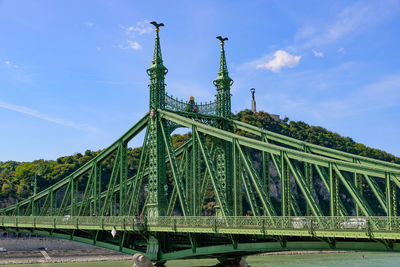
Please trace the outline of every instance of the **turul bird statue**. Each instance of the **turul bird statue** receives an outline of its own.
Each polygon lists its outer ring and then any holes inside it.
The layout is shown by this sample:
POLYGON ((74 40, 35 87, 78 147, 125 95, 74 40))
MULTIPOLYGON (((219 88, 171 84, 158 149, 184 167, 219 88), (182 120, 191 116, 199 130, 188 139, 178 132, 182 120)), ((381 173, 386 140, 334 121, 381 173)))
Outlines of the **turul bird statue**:
POLYGON ((149 23, 153 25, 157 28, 155 29, 160 29, 158 28, 165 25, 162 23, 157 23, 156 21, 153 21, 149 23))
POLYGON ((228 38, 227 37, 223 38, 220 36, 215 37, 221 41, 221 43, 225 43, 223 42, 228 40, 228 38))

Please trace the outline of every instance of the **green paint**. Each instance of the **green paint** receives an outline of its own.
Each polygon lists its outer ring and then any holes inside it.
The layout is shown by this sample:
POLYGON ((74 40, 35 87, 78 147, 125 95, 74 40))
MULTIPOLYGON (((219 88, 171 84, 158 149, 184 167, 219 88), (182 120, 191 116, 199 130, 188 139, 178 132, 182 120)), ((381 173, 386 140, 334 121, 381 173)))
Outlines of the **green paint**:
POLYGON ((162 59, 159 30, 160 25, 155 23, 156 29, 154 52, 151 66, 147 70, 150 80, 149 112, 115 142, 69 176, 40 192, 34 187, 34 195, 0 211, 0 226, 1 230, 28 232, 75 240, 127 253, 144 252, 155 261, 171 260, 179 258, 220 256, 224 257, 274 250, 315 249, 350 249, 398 251, 400 247, 400 219, 398 215, 397 191, 400 186, 400 165, 366 158, 307 143, 236 121, 231 119, 231 88, 233 81, 229 76, 224 46, 222 37, 218 76, 214 81, 216 92, 214 102, 198 103, 193 100, 182 101, 166 94, 165 77, 168 71, 162 59), (127 143, 146 128, 146 132, 135 177, 128 177, 127 143), (281 183, 281 202, 277 212, 270 198, 269 186, 271 181, 270 164, 275 167, 281 183), (326 215, 314 195, 317 174, 329 195, 329 211, 326 215), (172 142, 171 133, 180 126, 192 130, 192 139, 176 149, 172 142), (386 216, 377 217, 369 205, 362 187, 364 179, 368 184, 386 216), (348 217, 348 213, 340 198, 341 193, 349 195, 355 203, 357 217, 348 217), (205 211, 204 206, 207 195, 214 203, 216 216, 201 216, 205 211), (107 159, 114 165, 106 186, 102 166, 107 159), (253 217, 242 217, 251 208, 253 217), (236 135, 236 130, 243 130, 247 135, 236 135), (112 228, 118 232, 115 237, 110 236, 112 228), (386 186, 384 191, 380 186, 379 179, 386 186), (293 192, 296 187, 301 199, 293 192), (172 216, 175 212, 180 212, 182 216, 172 216), (132 216, 140 214, 140 209, 144 216, 132 216), (82 180, 87 181, 83 187, 82 180))

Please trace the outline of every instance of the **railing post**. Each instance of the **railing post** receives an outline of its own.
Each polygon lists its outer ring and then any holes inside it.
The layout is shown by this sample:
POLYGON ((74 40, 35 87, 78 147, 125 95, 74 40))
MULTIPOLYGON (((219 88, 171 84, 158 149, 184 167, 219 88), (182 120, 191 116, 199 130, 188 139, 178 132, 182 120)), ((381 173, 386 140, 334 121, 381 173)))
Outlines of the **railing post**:
POLYGON ((263 217, 262 220, 262 231, 265 236, 265 217, 263 217))

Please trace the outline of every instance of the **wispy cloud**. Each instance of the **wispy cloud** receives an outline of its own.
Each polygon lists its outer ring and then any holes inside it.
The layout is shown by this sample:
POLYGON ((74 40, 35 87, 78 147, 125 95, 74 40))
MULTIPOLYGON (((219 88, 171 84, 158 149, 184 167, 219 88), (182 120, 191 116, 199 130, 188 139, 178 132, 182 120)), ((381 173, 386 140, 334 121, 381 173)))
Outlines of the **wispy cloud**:
POLYGON ((125 45, 121 45, 121 44, 117 46, 119 48, 125 50, 127 49, 138 50, 142 49, 142 47, 137 41, 127 40, 126 39, 126 43, 125 45))
POLYGON ((400 10, 400 3, 397 1, 383 1, 360 1, 343 9, 331 20, 324 24, 304 25, 299 29, 294 38, 298 48, 309 48, 318 47, 335 43, 340 40, 348 36, 352 36, 358 32, 360 32, 369 27, 377 24, 389 16, 396 10, 400 10))
POLYGON ((13 111, 21 113, 38 118, 55 123, 61 125, 81 130, 88 131, 96 131, 97 129, 89 125, 85 124, 79 124, 72 122, 59 118, 52 117, 46 114, 40 112, 36 110, 23 106, 16 105, 7 103, 0 100, 0 108, 2 108, 13 111))
POLYGON ((319 52, 315 50, 312 50, 314 55, 314 56, 319 57, 323 57, 324 56, 323 52, 319 52))
POLYGON ((291 68, 295 67, 299 62, 301 58, 301 56, 295 56, 290 54, 283 50, 277 50, 274 54, 272 59, 270 60, 266 63, 261 63, 256 65, 256 68, 260 68, 258 69, 264 68, 269 70, 273 72, 279 72, 282 68, 286 67, 291 68))
POLYGON ((129 49, 136 50, 140 50, 143 48, 142 47, 136 39, 137 37, 142 35, 151 33, 154 29, 150 25, 148 20, 145 20, 141 21, 137 21, 135 25, 126 27, 127 26, 119 25, 120 28, 124 30, 124 34, 130 39, 126 40, 124 44, 120 44, 116 46, 119 48, 125 50, 129 49))
POLYGON ((0 59, 0 69, 5 69, 7 73, 7 77, 6 75, 5 78, 11 81, 26 84, 31 84, 32 82, 32 75, 29 71, 29 68, 22 64, 13 62, 12 60, 8 60, 0 59))
POLYGON ((93 27, 94 25, 94 23, 90 21, 88 21, 84 23, 85 25, 89 27, 93 27))
POLYGON ((389 108, 397 106, 400 106, 400 73, 395 74, 386 76, 377 81, 356 90, 349 96, 336 101, 342 106, 342 110, 350 114, 376 110, 389 108), (353 107, 357 107, 356 111, 353 107), (364 103, 368 103, 367 105, 364 103))
MULTIPOLYGON (((323 57, 323 53, 318 51, 323 47, 331 45, 337 45, 341 40, 352 36, 366 29, 379 23, 392 15, 396 12, 400 10, 400 1, 382 0, 380 1, 359 1, 343 9, 331 18, 326 18, 327 23, 315 22, 308 20, 308 22, 300 26, 293 39, 293 44, 283 47, 282 51, 295 51, 300 54, 305 50, 312 49, 316 57, 323 57)), ((250 70, 257 67, 269 69, 272 71, 278 71, 281 60, 277 58, 270 64, 265 60, 270 60, 269 52, 267 55, 244 63, 238 66, 238 69, 246 69, 250 70)), ((281 53, 280 57, 288 59, 293 64, 297 65, 299 63, 294 60, 281 53)), ((338 52, 343 53, 344 48, 339 48, 338 52)))
POLYGON ((18 65, 7 60, 8 61, 4 61, 4 65, 9 68, 18 68, 18 65))
MULTIPOLYGON (((334 121, 352 119, 368 116, 377 112, 400 106, 400 73, 395 74, 383 77, 376 81, 348 92, 339 95, 335 94, 331 95, 313 88, 312 84, 306 86, 314 89, 308 91, 306 90, 292 90, 278 90, 260 95, 259 98, 260 102, 269 107, 277 112, 286 112, 289 114, 301 114, 302 119, 308 118, 312 121, 324 124, 329 121, 334 121)), ((309 80, 313 73, 303 75, 305 80, 309 80)), ((292 83, 300 83, 292 75, 289 79, 293 78, 292 83)), ((330 72, 335 72, 335 70, 331 70, 330 72)), ((323 79, 322 75, 319 79, 323 79)), ((338 73, 345 72, 344 70, 338 73)), ((324 78, 329 79, 329 76, 324 78)))
POLYGON ((145 20, 141 21, 137 21, 135 25, 126 27, 122 25, 118 25, 123 29, 124 29, 126 34, 132 38, 140 35, 147 34, 151 33, 154 29, 150 25, 148 20, 145 20))

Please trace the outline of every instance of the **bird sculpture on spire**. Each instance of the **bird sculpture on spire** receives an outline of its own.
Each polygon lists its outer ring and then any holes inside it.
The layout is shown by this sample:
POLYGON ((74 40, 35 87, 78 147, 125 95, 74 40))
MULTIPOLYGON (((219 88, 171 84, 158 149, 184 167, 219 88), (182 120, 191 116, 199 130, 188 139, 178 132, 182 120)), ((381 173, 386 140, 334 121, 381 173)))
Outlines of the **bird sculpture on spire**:
POLYGON ((152 21, 152 22, 149 23, 153 25, 156 27, 156 32, 160 31, 159 30, 159 27, 161 27, 165 25, 162 23, 157 23, 156 21, 152 21))
POLYGON ((226 37, 224 38, 220 36, 217 36, 216 38, 221 41, 221 46, 225 45, 224 44, 224 41, 227 41, 229 39, 226 37))

